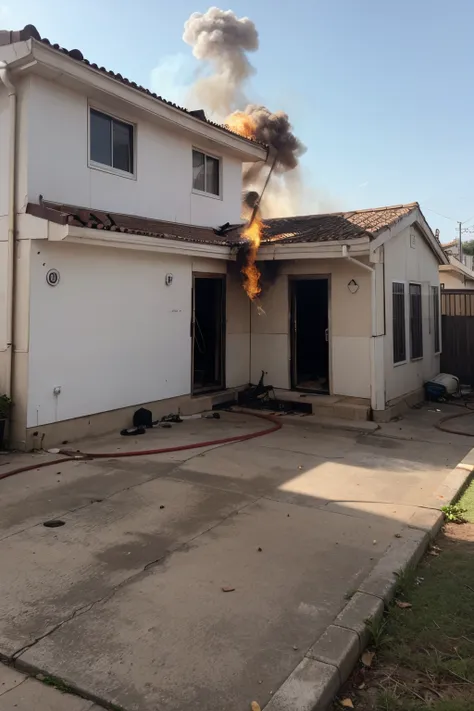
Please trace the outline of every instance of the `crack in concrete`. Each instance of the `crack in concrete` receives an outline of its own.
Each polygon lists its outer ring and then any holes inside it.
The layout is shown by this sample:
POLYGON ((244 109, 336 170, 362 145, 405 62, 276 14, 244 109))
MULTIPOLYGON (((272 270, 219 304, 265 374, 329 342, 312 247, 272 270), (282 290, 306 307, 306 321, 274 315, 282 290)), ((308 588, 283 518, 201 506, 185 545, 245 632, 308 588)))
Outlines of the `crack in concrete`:
POLYGON ((52 634, 64 625, 71 621, 76 617, 81 615, 87 612, 101 600, 101 599, 80 607, 75 610, 66 618, 58 623, 41 635, 35 638, 34 640, 13 653, 10 658, 14 662, 26 651, 34 646, 39 642, 52 634))
POLYGON ((23 684, 27 681, 29 677, 28 676, 24 676, 26 677, 20 682, 14 686, 2 692, 0 692, 0 697, 4 696, 20 687, 23 684))

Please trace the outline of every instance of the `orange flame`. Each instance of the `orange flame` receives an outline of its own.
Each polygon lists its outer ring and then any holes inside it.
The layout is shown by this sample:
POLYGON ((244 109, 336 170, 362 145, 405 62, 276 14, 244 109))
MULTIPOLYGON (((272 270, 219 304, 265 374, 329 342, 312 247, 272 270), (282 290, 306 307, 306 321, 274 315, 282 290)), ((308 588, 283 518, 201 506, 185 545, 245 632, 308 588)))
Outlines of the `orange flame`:
POLYGON ((241 236, 250 241, 250 245, 245 266, 240 270, 244 276, 244 288, 249 298, 253 300, 260 294, 261 290, 259 280, 261 275, 256 265, 257 252, 261 242, 262 231, 265 225, 257 214, 253 221, 245 229, 241 236))
POLYGON ((255 138, 256 126, 254 119, 249 115, 244 112, 236 111, 226 118, 226 126, 231 130, 247 138, 255 138))
MULTIPOLYGON (((256 265, 256 259, 261 240, 262 232, 264 225, 258 213, 251 222, 246 227, 241 236, 250 242, 250 246, 246 258, 246 264, 241 270, 244 277, 244 288, 249 298, 253 300, 260 295, 261 289, 259 281, 261 275, 256 265)), ((236 133, 247 138, 255 138, 256 126, 254 119, 248 114, 244 112, 236 111, 226 118, 226 126, 236 133)))

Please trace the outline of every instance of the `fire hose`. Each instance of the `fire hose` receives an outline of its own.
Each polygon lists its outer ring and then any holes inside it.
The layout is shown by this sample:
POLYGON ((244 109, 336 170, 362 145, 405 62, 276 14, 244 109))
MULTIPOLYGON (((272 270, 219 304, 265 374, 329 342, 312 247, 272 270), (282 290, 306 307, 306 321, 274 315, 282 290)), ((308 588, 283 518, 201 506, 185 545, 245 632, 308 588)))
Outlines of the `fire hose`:
POLYGON ((461 435, 465 436, 474 437, 474 433, 465 432, 465 431, 450 427, 446 423, 452 420, 464 417, 470 415, 474 415, 474 407, 470 407, 468 402, 465 402, 464 405, 458 405, 459 407, 463 407, 464 411, 460 413, 451 414, 440 419, 435 425, 436 428, 446 433, 461 435))
POLYGON ((221 445, 246 441, 276 432, 282 428, 281 422, 271 415, 246 411, 245 413, 272 423, 271 427, 255 432, 218 439, 183 445, 145 450, 139 450, 115 452, 85 453, 79 451, 71 456, 64 457, 50 461, 35 464, 17 468, 0 474, 0 480, 5 479, 18 474, 64 463, 74 461, 84 461, 98 459, 115 459, 119 458, 155 455, 221 445))

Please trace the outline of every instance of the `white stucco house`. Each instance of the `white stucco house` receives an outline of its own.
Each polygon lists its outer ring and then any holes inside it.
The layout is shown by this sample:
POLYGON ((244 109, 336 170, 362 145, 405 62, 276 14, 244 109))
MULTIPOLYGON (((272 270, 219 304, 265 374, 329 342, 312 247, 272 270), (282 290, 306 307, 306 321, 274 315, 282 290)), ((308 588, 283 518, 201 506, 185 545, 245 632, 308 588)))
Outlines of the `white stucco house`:
POLYGON ((472 268, 472 256, 468 255, 463 255, 463 263, 454 255, 447 253, 448 264, 443 264, 439 266, 441 287, 445 289, 474 289, 474 272, 472 268))
POLYGON ((383 418, 394 403, 420 396, 423 383, 440 371, 439 266, 448 262, 417 204, 343 213, 268 220, 259 253, 263 288, 259 311, 242 289, 239 260, 243 242, 239 232, 243 163, 266 160, 267 149, 207 120, 203 113, 183 110, 128 80, 86 61, 79 50, 67 51, 41 37, 33 26, 18 32, 0 32, 0 388, 13 398, 12 442, 20 447, 61 442, 126 426, 136 406, 147 405, 156 416, 170 412, 202 410, 265 374, 266 382, 288 393, 304 394, 329 403, 354 402, 370 416, 383 418))

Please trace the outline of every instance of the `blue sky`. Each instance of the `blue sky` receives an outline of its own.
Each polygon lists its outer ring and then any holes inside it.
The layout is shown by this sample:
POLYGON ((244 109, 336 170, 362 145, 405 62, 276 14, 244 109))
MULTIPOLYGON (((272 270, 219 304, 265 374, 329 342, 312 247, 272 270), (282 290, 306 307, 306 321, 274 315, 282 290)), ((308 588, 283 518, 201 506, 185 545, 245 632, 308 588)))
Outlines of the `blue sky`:
MULTIPOLYGON (((472 177, 474 148, 474 67, 473 56, 474 0, 253 0, 234 0, 219 6, 250 17, 259 29, 260 47, 250 58, 257 71, 248 88, 249 99, 289 112, 295 131, 308 148, 302 162, 304 174, 329 209, 354 209, 419 200, 431 227, 440 229, 442 241, 454 237, 457 219, 474 228, 474 189, 472 177)), ((180 83, 190 82, 197 69, 190 48, 181 41, 184 22, 193 11, 205 12, 212 3, 191 0, 93 0, 0 0, 0 27, 17 30, 27 23, 35 24, 42 35, 68 48, 78 47, 86 57, 172 98, 181 95, 180 83)))

